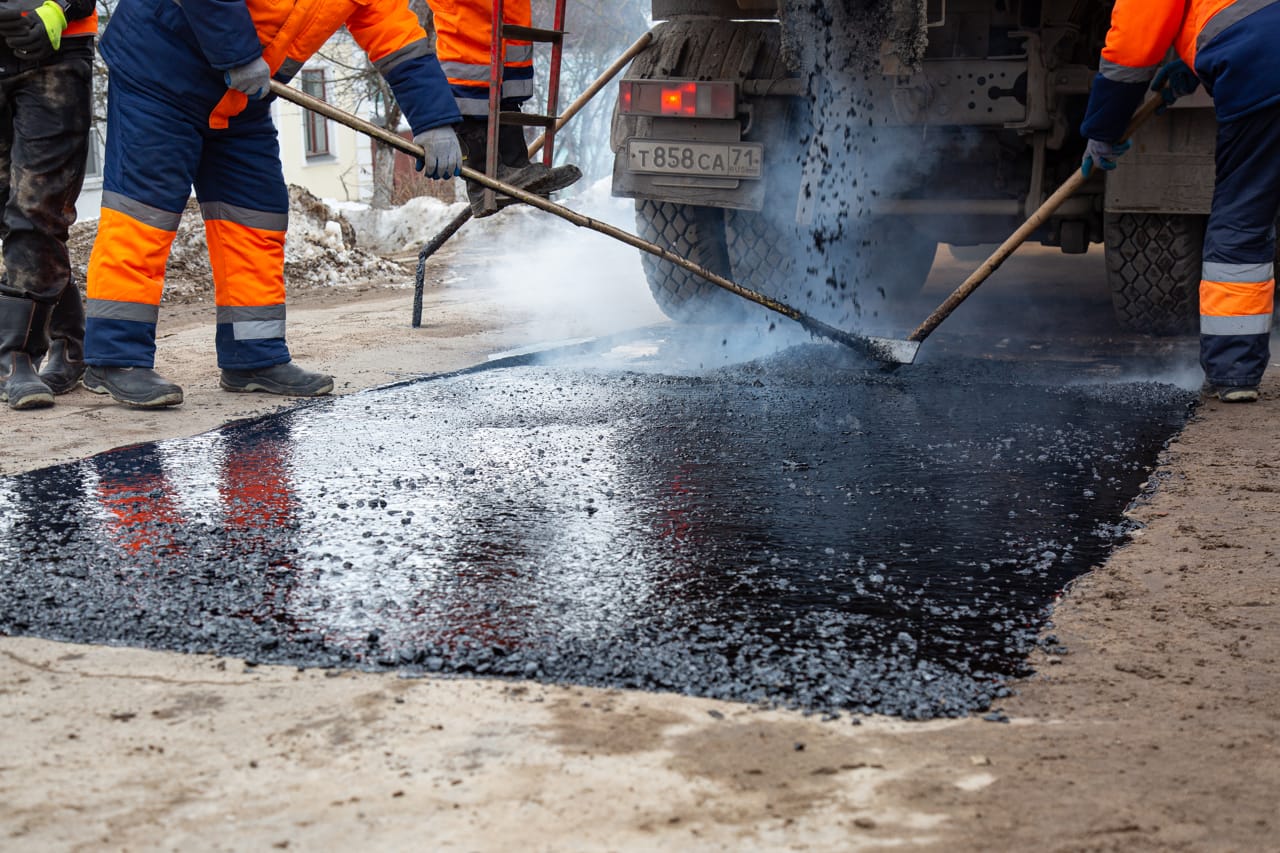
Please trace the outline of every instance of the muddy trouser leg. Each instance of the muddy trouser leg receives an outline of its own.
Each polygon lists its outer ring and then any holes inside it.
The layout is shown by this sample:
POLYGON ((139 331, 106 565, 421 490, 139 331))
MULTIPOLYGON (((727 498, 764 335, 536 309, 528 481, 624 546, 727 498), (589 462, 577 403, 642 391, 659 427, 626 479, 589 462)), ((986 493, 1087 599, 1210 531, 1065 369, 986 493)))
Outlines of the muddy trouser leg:
POLYGON ((1208 382, 1220 388, 1258 386, 1270 355, 1269 341, 1274 299, 1275 222, 1280 208, 1280 107, 1270 107, 1244 117, 1219 123, 1216 153, 1216 183, 1204 245, 1200 305, 1201 360, 1208 382))
POLYGON ((68 56, 65 60, 25 72, 5 87, 4 134, 9 144, 1 235, 6 272, 5 292, 51 306, 63 292, 71 276, 67 242, 69 228, 75 219, 75 203, 84 181, 91 113, 91 69, 89 59, 68 56))

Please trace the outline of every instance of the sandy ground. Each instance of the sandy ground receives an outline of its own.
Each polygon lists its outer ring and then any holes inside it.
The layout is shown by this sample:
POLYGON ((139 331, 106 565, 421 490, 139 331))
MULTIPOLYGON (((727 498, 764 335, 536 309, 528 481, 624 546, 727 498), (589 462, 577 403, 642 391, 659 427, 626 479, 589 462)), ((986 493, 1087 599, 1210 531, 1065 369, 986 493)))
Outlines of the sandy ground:
MULTIPOLYGON (((1259 405, 1234 407, 1208 402, 1168 451, 1155 497, 1131 513, 1146 525, 1129 545, 1071 589, 1056 608, 1053 631, 1068 651, 1036 658, 1037 673, 1000 706, 1010 721, 829 720, 683 697, 510 682, 458 680, 252 666, 234 660, 0 637, 0 850, 452 850, 1042 850, 1053 851, 1280 850, 1280 499, 1280 371, 1273 370, 1259 405)), ((335 372, 341 394, 417 373, 457 369, 499 350, 547 339, 547 326, 489 291, 432 282, 426 329, 408 330, 409 292, 380 288, 291 299, 290 338, 298 361, 335 372)), ((80 390, 40 413, 0 412, 4 441, 0 473, 11 473, 141 440, 187 435, 282 405, 272 398, 217 391, 208 305, 184 305, 164 313, 160 366, 187 388, 187 403, 178 410, 147 413, 124 409, 80 390)), ((1057 255, 1034 252, 1009 264, 1007 277, 1031 276, 1057 255)), ((925 301, 961 279, 957 265, 942 263, 925 301)), ((583 320, 556 326, 562 337, 608 331, 599 321, 583 320)))

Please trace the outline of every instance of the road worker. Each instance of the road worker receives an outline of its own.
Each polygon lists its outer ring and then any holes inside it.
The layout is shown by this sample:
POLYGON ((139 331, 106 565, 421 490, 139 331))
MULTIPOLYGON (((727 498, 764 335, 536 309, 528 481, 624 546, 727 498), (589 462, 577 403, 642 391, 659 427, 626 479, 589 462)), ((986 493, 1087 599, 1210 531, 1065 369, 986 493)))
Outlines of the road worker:
POLYGON ((154 371, 156 331, 166 260, 193 183, 205 225, 215 288, 217 356, 222 389, 299 396, 323 395, 333 390, 332 378, 295 365, 285 341, 284 243, 289 203, 269 103, 271 78, 287 82, 336 30, 344 25, 390 85, 424 155, 417 167, 433 178, 457 175, 462 156, 453 126, 461 118, 425 33, 405 0, 182 0, 120 0, 103 36, 100 51, 110 71, 102 214, 88 272, 85 387, 140 408, 176 405, 182 401, 183 389, 154 371))
POLYGON ((91 120, 92 61, 98 21, 93 0, 23 0, 0 3, 0 226, 5 272, 0 281, 0 399, 16 410, 52 406, 55 395, 72 390, 82 374, 83 307, 79 291, 72 281, 67 241, 85 175, 91 120), (54 339, 52 354, 40 375, 34 369, 48 349, 49 333, 54 339))
POLYGON ((1218 122, 1215 189, 1204 242, 1200 304, 1200 356, 1208 389, 1224 402, 1254 402, 1268 358, 1274 293, 1275 223, 1280 207, 1280 51, 1275 48, 1280 32, 1280 1, 1271 0, 1117 0, 1081 131, 1088 140, 1083 169, 1112 169, 1128 144, 1120 144, 1128 121, 1149 87, 1164 92, 1167 101, 1192 93, 1201 81, 1213 99, 1218 122), (1181 58, 1161 66, 1172 47, 1181 58))
MULTIPOLYGON (((484 173, 486 167, 491 64, 493 3, 488 0, 462 0, 458 2, 430 1, 437 38, 436 48, 463 120, 458 129, 466 166, 484 173)), ((498 179, 544 197, 581 179, 581 172, 574 164, 554 167, 530 161, 522 127, 516 124, 498 125, 498 179)), ((504 46, 503 78, 500 96, 501 110, 516 113, 533 94, 533 44, 527 41, 506 40, 504 46)), ((531 26, 531 0, 504 0, 503 13, 506 25, 531 26)), ((477 218, 496 212, 483 208, 484 187, 468 181, 468 197, 477 218)), ((499 195, 496 200, 499 208, 514 203, 513 199, 499 195)))

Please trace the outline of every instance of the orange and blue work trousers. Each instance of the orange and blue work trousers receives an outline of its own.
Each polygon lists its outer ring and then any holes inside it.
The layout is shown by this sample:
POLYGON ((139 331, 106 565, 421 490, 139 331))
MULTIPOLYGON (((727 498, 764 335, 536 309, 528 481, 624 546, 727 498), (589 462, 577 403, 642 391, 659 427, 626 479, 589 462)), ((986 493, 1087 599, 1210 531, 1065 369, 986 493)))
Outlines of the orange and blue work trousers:
POLYGON ((88 269, 85 360, 89 365, 154 367, 156 332, 165 268, 178 226, 194 184, 205 226, 217 308, 216 348, 219 368, 256 369, 290 361, 285 335, 284 244, 288 213, 288 192, 282 173, 277 136, 267 101, 253 101, 223 129, 210 129, 207 109, 188 108, 123 75, 113 73, 108 98, 108 123, 101 218, 88 269))
MULTIPOLYGON (((492 44, 493 0, 430 0, 437 35, 436 48, 438 58, 449 83, 459 110, 464 117, 475 118, 488 116, 492 44)), ((503 79, 501 99, 505 109, 515 109, 533 94, 533 47, 530 42, 509 40, 504 43, 503 79)), ((531 23, 531 0, 505 0, 503 10, 504 23, 528 27, 531 23)))
POLYGON ((1201 363, 1210 384, 1225 387, 1255 386, 1260 383, 1270 355, 1269 344, 1275 288, 1274 262, 1276 242, 1275 223, 1280 210, 1280 105, 1274 105, 1239 118, 1219 123, 1216 152, 1216 183, 1204 244, 1200 303, 1201 363))

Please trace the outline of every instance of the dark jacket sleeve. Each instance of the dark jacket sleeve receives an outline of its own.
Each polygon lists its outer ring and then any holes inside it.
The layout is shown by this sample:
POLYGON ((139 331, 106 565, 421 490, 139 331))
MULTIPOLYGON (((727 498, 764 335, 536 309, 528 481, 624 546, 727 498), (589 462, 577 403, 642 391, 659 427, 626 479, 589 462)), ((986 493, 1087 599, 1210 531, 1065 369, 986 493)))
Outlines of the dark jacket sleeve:
POLYGON ((244 65, 261 56, 262 50, 254 24, 244 0, 183 0, 181 7, 206 59, 214 69, 227 70, 244 65))

